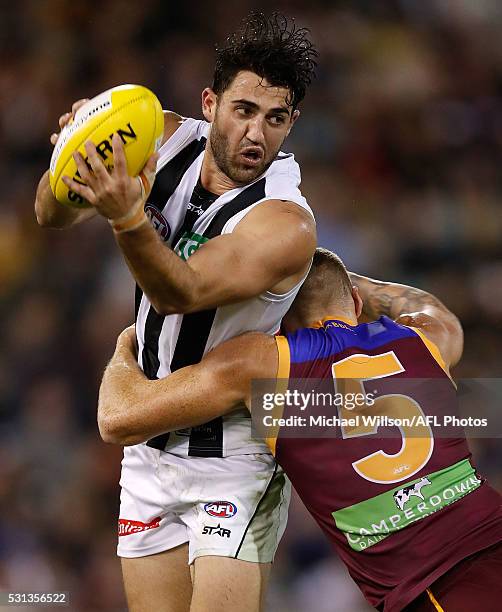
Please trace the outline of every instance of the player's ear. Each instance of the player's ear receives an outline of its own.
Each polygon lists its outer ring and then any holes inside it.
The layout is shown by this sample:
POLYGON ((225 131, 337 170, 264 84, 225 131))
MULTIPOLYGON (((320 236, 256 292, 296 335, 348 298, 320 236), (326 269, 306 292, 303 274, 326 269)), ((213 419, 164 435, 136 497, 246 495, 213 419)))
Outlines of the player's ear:
POLYGON ((216 110, 218 95, 210 88, 208 87, 203 90, 202 95, 202 111, 205 118, 209 123, 213 122, 216 114, 216 110))
POLYGON ((357 286, 353 286, 352 289, 352 295, 354 303, 356 317, 358 320, 361 315, 363 307, 363 302, 361 297, 357 286))
POLYGON ((297 110, 294 110, 290 118, 290 123, 289 125, 287 134, 289 135, 289 133, 295 122, 296 122, 300 115, 300 111, 296 109, 297 110))

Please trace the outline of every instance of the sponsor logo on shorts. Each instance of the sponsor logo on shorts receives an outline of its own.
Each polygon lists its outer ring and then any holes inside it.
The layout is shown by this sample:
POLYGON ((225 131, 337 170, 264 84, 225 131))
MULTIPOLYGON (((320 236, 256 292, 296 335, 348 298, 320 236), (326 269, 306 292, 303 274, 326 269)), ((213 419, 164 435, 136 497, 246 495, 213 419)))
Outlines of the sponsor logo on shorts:
POLYGON ((205 504, 204 508, 205 512, 211 516, 218 518, 231 518, 237 513, 237 509, 236 505, 230 502, 226 501, 216 501, 205 504))
POLYGON ((126 519, 118 519, 118 536, 125 536, 159 527, 161 518, 156 516, 152 521, 148 523, 144 523, 144 522, 126 519))
POLYGON ((409 502, 412 496, 420 498, 423 502, 425 499, 422 492, 423 487, 431 484, 431 481, 425 477, 411 486, 405 487, 396 491, 393 495, 395 501, 398 508, 403 511, 407 502, 409 502))
POLYGON ((217 526, 212 526, 204 525, 202 532, 202 534, 207 535, 213 535, 215 534, 221 537, 225 537, 230 538, 231 530, 221 527, 219 523, 217 526))
POLYGON ((163 241, 167 241, 171 234, 171 230, 170 226, 168 222, 158 209, 156 209, 153 205, 147 204, 145 207, 145 212, 149 219, 153 227, 163 241))

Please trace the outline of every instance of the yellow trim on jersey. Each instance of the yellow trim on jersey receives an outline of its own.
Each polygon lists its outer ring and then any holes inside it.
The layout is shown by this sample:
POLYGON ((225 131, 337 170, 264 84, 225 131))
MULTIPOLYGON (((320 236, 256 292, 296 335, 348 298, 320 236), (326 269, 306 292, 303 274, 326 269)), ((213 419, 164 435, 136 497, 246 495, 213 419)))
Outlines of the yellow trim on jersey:
POLYGON ((455 388, 457 390, 457 384, 453 379, 451 375, 448 367, 443 358, 439 349, 436 344, 425 335, 423 331, 418 328, 410 326, 410 329, 414 330, 419 336, 424 343, 431 354, 435 360, 447 375, 450 380, 455 388))
POLYGON ((290 350, 288 341, 285 336, 275 336, 278 352, 278 364, 277 379, 289 379, 290 371, 290 350))
POLYGON ((316 329, 323 327, 327 321, 340 321, 348 325, 353 327, 358 325, 357 321, 347 318, 334 315, 324 317, 320 320, 315 322, 308 327, 316 329))
MULTIPOLYGON (((275 393, 285 393, 288 386, 290 371, 290 350, 287 338, 283 336, 275 336, 278 353, 278 364, 276 389, 275 393)), ((272 429, 273 436, 265 439, 266 444, 268 445, 273 455, 275 456, 277 440, 280 427, 277 426, 272 429)), ((284 406, 275 405, 271 412, 271 416, 275 418, 282 418, 284 406)))
POLYGON ((430 590, 431 589, 426 589, 426 591, 428 595, 430 600, 437 612, 445 612, 444 609, 439 603, 433 594, 430 590))
POLYGON ((413 330, 418 334, 435 360, 452 381, 449 369, 442 356, 439 349, 436 344, 425 335, 423 331, 418 328, 409 326, 413 330))

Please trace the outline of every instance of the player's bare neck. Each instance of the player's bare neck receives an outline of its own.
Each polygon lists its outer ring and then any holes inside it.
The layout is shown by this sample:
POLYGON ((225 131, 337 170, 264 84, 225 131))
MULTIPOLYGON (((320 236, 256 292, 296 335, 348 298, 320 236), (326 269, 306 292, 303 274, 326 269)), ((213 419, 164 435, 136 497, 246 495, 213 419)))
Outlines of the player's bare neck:
POLYGON ((242 185, 240 185, 233 181, 224 173, 220 169, 217 165, 211 152, 210 147, 207 147, 205 153, 200 176, 202 186, 208 191, 219 196, 226 192, 231 190, 242 185))

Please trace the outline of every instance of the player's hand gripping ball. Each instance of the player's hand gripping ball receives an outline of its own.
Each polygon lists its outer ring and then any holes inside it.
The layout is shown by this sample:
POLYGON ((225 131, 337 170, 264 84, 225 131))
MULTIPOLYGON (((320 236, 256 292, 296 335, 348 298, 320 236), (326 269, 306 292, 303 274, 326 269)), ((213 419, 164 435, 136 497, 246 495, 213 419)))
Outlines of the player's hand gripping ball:
POLYGON ((162 108, 156 96, 147 88, 137 85, 121 85, 106 91, 83 104, 76 112, 74 118, 63 127, 55 145, 50 164, 49 180, 53 194, 60 203, 77 208, 86 208, 91 205, 80 195, 71 190, 62 180, 62 176, 68 176, 78 183, 85 184, 80 175, 73 154, 77 150, 87 162, 87 153, 84 145, 88 141, 93 142, 105 167, 110 171, 114 166, 112 143, 113 134, 118 134, 124 148, 128 174, 133 177, 139 174, 152 154, 157 151, 161 144, 164 128, 164 121, 162 108))

